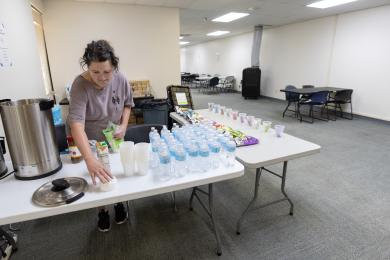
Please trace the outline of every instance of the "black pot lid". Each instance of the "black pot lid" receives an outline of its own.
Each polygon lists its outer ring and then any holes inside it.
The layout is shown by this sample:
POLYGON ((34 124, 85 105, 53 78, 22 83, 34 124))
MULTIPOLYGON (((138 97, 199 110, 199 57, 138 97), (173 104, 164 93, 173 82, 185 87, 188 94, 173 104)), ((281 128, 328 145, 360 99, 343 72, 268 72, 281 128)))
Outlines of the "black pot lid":
POLYGON ((77 200, 82 197, 87 186, 88 185, 85 179, 76 177, 68 177, 66 178, 60 178, 44 184, 35 191, 32 198, 33 202, 40 206, 49 207, 53 207, 68 204, 73 202, 77 200))

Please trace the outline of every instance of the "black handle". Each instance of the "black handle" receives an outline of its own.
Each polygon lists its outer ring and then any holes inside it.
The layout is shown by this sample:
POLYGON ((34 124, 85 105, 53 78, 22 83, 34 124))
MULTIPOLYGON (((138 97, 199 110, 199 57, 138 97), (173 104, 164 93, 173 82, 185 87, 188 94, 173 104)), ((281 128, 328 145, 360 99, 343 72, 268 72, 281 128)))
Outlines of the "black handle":
POLYGON ((68 181, 67 181, 63 178, 59 179, 57 179, 52 181, 53 186, 51 190, 54 192, 59 192, 64 190, 70 187, 70 185, 68 181))
POLYGON ((52 108, 53 108, 54 104, 54 101, 52 100, 43 100, 39 102, 39 106, 41 111, 48 110, 52 108))
POLYGON ((1 98, 0 103, 6 102, 10 102, 12 100, 10 99, 2 99, 1 98))
POLYGON ((84 196, 84 192, 81 192, 81 193, 72 198, 66 200, 66 204, 69 204, 79 199, 84 196))
POLYGON ((5 137, 0 137, 0 143, 3 155, 4 154, 6 153, 5 144, 5 139, 4 141, 5 137))

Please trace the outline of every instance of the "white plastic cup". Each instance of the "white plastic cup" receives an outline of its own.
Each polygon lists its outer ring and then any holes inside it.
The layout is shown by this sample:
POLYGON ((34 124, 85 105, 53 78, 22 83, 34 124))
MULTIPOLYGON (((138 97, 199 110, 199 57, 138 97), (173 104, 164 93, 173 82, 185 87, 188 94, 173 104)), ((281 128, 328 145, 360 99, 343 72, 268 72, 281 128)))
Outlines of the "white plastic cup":
POLYGON ((238 116, 238 111, 234 111, 234 109, 231 113, 231 116, 233 120, 237 120, 238 116))
POLYGON ((271 127, 272 126, 272 122, 270 121, 263 121, 263 128, 265 133, 267 133, 271 127))
POLYGON ((125 176, 130 176, 134 175, 135 169, 135 156, 134 158, 135 149, 134 142, 129 141, 125 141, 125 142, 121 144, 119 151, 120 153, 120 157, 125 176))
POLYGON ((135 146, 135 158, 138 170, 138 172, 137 170, 138 175, 145 175, 148 173, 149 163, 149 143, 137 143, 135 146))
POLYGON ((250 127, 253 127, 254 126, 254 122, 255 118, 256 117, 248 115, 246 119, 247 119, 247 122, 250 127))
POLYGON ((116 186, 117 180, 114 176, 109 182, 104 183, 100 183, 100 185, 99 186, 101 191, 106 192, 114 190, 116 186))
POLYGON ((225 115, 226 111, 226 107, 224 106, 220 106, 220 113, 221 115, 225 115))
POLYGON ((257 129, 259 129, 261 127, 262 123, 262 119, 260 118, 255 118, 254 128, 257 129))
POLYGON ((218 104, 214 104, 213 108, 213 112, 217 114, 219 113, 220 109, 220 105, 218 104))
POLYGON ((246 120, 246 113, 239 113, 238 115, 241 123, 244 124, 246 120))
POLYGON ((212 102, 208 103, 208 107, 209 111, 213 111, 214 103, 210 103, 212 102))
POLYGON ((227 117, 231 117, 232 109, 231 108, 227 108, 226 111, 226 115, 227 117))
POLYGON ((275 125, 274 128, 275 128, 275 132, 277 137, 282 137, 282 136, 284 132, 285 126, 283 125, 275 125))

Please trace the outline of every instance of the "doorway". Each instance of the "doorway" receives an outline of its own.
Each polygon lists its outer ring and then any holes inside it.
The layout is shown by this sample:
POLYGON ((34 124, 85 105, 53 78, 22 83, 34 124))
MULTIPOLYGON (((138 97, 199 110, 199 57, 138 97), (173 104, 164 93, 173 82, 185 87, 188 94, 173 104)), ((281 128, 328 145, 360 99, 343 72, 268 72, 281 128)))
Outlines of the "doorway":
POLYGON ((42 19, 42 13, 33 6, 32 5, 32 10, 33 20, 35 31, 37 42, 38 51, 40 60, 45 92, 47 96, 52 95, 55 101, 54 91, 50 70, 50 68, 48 58, 45 38, 42 19))

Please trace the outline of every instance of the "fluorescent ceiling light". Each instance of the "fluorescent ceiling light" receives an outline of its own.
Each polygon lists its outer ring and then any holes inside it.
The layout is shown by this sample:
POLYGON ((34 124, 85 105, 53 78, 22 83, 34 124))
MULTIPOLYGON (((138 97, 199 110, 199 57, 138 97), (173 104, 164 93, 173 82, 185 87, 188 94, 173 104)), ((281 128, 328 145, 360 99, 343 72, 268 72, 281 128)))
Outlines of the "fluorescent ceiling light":
POLYGON ((180 41, 180 45, 185 45, 189 43, 188 41, 180 41))
POLYGON ((215 32, 208 33, 207 36, 218 36, 230 33, 230 31, 213 31, 215 32))
POLYGON ((248 13, 241 13, 231 12, 216 18, 211 21, 216 22, 225 22, 225 23, 233 21, 249 15, 248 13))
POLYGON ((340 5, 348 3, 358 1, 356 0, 322 0, 324 1, 320 1, 307 5, 307 7, 319 8, 323 9, 340 5))
POLYGON ((182 36, 180 36, 179 39, 181 40, 185 37, 182 36))

